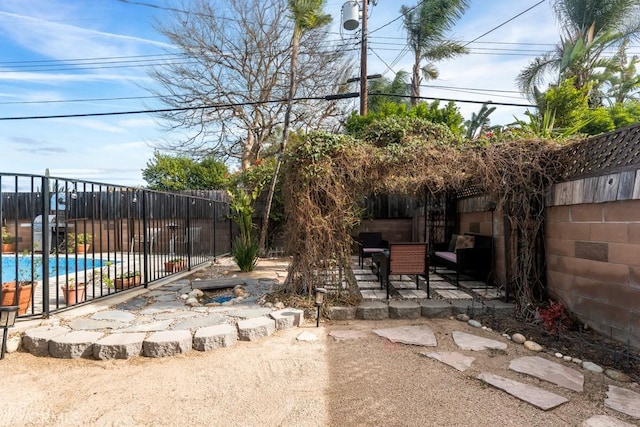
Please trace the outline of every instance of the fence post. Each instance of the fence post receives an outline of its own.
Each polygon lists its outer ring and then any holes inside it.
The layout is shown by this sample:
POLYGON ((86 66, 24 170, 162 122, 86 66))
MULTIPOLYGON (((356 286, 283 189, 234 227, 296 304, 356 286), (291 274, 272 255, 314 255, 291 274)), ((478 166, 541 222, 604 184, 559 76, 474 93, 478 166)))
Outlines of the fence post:
MULTIPOLYGON (((43 195, 40 208, 42 217, 41 223, 42 229, 42 265, 43 309, 44 317, 48 319, 50 310, 49 295, 49 251, 48 251, 50 238, 49 233, 51 226, 49 223, 49 206, 50 200, 49 179, 46 175, 42 179, 42 189, 43 195)), ((32 223, 31 231, 33 240, 35 234, 34 231, 35 224, 32 223)), ((32 240, 32 255, 36 251, 32 240)))

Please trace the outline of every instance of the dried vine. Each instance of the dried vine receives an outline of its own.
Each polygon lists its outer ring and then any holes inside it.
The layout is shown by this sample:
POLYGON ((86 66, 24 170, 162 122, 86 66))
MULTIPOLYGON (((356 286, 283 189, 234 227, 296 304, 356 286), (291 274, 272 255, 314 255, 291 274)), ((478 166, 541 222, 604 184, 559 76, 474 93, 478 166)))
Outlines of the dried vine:
POLYGON ((362 218, 359 203, 366 195, 383 192, 421 196, 427 191, 436 194, 445 191, 456 191, 472 185, 479 186, 494 198, 511 223, 515 238, 512 252, 511 275, 516 298, 522 313, 526 313, 544 292, 541 261, 537 256, 544 219, 543 212, 546 192, 560 170, 556 154, 558 143, 541 140, 522 140, 501 142, 481 148, 460 146, 446 127, 429 123, 400 123, 396 121, 379 124, 374 128, 362 133, 363 139, 355 139, 349 136, 317 133, 308 135, 287 156, 284 173, 285 212, 287 216, 286 239, 293 258, 285 288, 288 293, 310 295, 313 287, 324 283, 322 272, 334 269, 348 271, 352 245, 351 232, 362 218), (385 128, 392 143, 385 144, 385 128))

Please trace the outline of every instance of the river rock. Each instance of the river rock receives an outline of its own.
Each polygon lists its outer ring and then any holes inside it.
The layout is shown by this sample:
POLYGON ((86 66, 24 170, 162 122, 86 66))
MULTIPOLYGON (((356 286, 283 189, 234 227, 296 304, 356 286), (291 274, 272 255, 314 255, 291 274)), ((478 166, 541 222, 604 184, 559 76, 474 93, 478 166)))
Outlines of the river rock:
POLYGON ((482 327, 482 324, 475 320, 471 319, 467 322, 470 326, 478 328, 482 327))
POLYGON ((17 335, 15 336, 10 337, 7 339, 6 348, 6 352, 8 353, 12 353, 17 351, 20 345, 21 341, 21 337, 17 335))
POLYGON ((631 378, 627 375, 619 371, 618 371, 611 369, 607 369, 603 372, 607 377, 619 382, 631 382, 631 378))
POLYGON ((531 351, 538 352, 542 351, 543 349, 543 347, 539 344, 533 341, 528 340, 523 343, 524 347, 531 351))
POLYGON ((563 354, 559 352, 557 352, 553 355, 557 358, 563 358, 563 354))
POLYGON ((469 317, 467 314, 461 313, 456 316, 456 319, 463 322, 468 322, 470 318, 469 317))
POLYGON ((563 358, 563 360, 567 361, 571 361, 572 359, 572 357, 567 355, 566 354, 563 358))
POLYGON ((571 361, 576 364, 582 364, 583 361, 581 359, 577 358, 572 358, 571 361))
POLYGON ((586 361, 582 363, 582 367, 590 371, 598 373, 602 373, 603 372, 603 368, 592 362, 586 361))
POLYGON ((236 286, 238 287, 234 288, 233 293, 235 297, 244 297, 245 293, 245 289, 240 286, 236 286))
POLYGON ((523 344, 526 340, 525 336, 519 333, 516 333, 511 336, 511 340, 516 343, 519 344, 523 344))

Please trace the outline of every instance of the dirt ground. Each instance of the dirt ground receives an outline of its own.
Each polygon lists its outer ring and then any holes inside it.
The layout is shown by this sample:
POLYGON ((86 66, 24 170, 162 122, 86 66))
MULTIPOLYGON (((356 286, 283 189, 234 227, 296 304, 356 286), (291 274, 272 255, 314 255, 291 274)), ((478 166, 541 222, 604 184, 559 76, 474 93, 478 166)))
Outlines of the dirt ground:
MULTIPOLYGON (((237 342, 233 347, 204 352, 192 351, 185 355, 161 359, 139 358, 109 361, 56 359, 20 352, 8 354, 0 363, 0 377, 6 389, 0 411, 0 426, 327 426, 578 426, 592 415, 608 414, 633 424, 639 422, 603 406, 608 385, 614 383, 640 392, 639 386, 618 384, 602 375, 585 371, 585 390, 581 393, 560 389, 547 383, 507 370, 509 360, 532 353, 509 341, 507 351, 462 352, 477 359, 469 370, 461 373, 419 353, 433 351, 459 351, 450 336, 454 329, 501 340, 499 334, 477 329, 456 320, 433 320, 421 318, 416 320, 322 322, 319 329, 311 319, 303 327, 281 331, 255 342, 237 342), (488 372, 531 384, 567 397, 570 401, 546 413, 479 381, 475 377, 481 372, 488 372), (372 329, 426 323, 434 332, 438 342, 437 348, 395 344, 374 334, 372 329), (365 338, 336 342, 329 334, 332 330, 366 331, 365 338), (319 340, 309 342, 295 340, 303 332, 312 332, 319 340)), ((220 275, 236 274, 223 260, 191 277, 207 278, 220 275)), ((261 262, 251 278, 273 278, 282 261, 261 262)))
POLYGON ((459 372, 419 353, 435 349, 393 343, 372 333, 371 329, 412 324, 427 324, 435 332, 438 342, 437 351, 458 350, 450 337, 452 330, 459 330, 495 338, 497 334, 472 328, 464 323, 453 320, 413 320, 359 321, 324 323, 318 329, 312 321, 303 327, 281 331, 255 342, 239 342, 232 347, 205 352, 192 351, 186 355, 162 359, 138 358, 126 360, 104 361, 43 358, 20 352, 9 354, 0 363, 0 376, 5 389, 0 419, 0 426, 178 426, 481 426, 577 426, 594 414, 609 414, 633 424, 630 418, 604 407, 608 384, 615 384, 603 375, 585 371, 585 389, 583 393, 572 392, 508 370, 508 363, 512 358, 532 354, 521 346, 509 342, 507 351, 463 352, 477 359, 467 372, 459 372), (526 382, 567 397, 570 401, 546 413, 480 382, 475 377, 484 371, 526 382), (364 330, 367 337, 346 341, 336 341, 328 335, 331 330, 364 330), (309 342, 297 341, 296 337, 304 331, 316 334, 319 340, 309 342))

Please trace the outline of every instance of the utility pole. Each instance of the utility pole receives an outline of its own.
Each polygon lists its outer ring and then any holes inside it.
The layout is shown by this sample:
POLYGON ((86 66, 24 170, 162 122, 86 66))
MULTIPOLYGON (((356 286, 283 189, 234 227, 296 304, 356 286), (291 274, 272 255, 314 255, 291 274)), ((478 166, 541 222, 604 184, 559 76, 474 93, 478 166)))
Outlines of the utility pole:
POLYGON ((367 26, 368 4, 368 0, 363 0, 362 17, 362 27, 361 56, 360 90, 360 115, 363 116, 367 114, 368 97, 367 86, 367 26))

